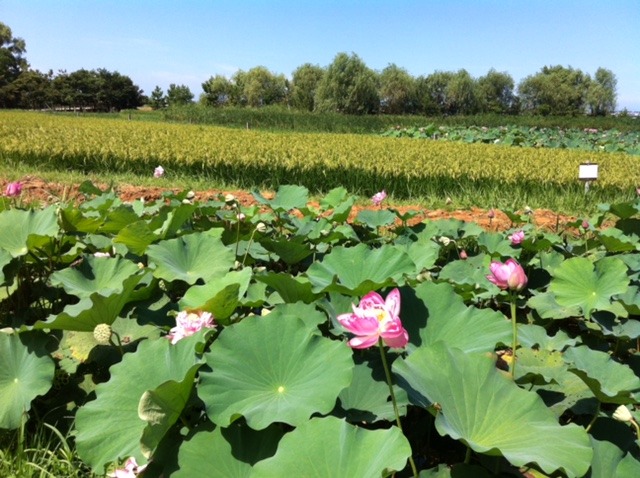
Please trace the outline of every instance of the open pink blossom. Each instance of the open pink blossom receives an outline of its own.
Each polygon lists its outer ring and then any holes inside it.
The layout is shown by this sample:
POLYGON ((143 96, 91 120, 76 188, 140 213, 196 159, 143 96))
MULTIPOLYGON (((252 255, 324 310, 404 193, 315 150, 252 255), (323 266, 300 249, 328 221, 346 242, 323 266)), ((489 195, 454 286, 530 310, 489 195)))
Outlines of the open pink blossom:
POLYGON ((518 262, 511 258, 504 263, 504 264, 498 261, 491 262, 490 267, 491 274, 486 276, 488 280, 503 290, 514 290, 518 291, 525 287, 528 280, 522 267, 518 262))
POLYGON ((519 230, 508 236, 508 238, 511 242, 512 245, 518 245, 522 243, 525 238, 525 234, 523 230, 519 230))
POLYGON ((358 306, 353 305, 353 312, 339 315, 337 319, 346 330, 355 335, 348 343, 351 348, 362 349, 377 345, 380 337, 387 346, 395 348, 403 348, 408 342, 408 334, 402 325, 399 315, 400 311, 400 293, 396 287, 387 296, 385 301, 377 292, 371 292, 363 297, 358 306))
POLYGON ((215 328, 214 316, 208 312, 200 311, 196 313, 192 312, 182 311, 176 316, 176 326, 172 328, 167 336, 171 341, 172 344, 176 344, 181 339, 192 335, 204 328, 215 328))
POLYGON ((385 198, 386 200, 387 194, 386 192, 387 191, 383 190, 379 192, 375 193, 371 199, 374 205, 375 206, 379 206, 385 198))
POLYGON ((136 478, 139 473, 143 472, 147 465, 138 465, 134 457, 130 457, 125 463, 124 467, 117 469, 113 472, 108 474, 108 476, 116 478, 136 478))
POLYGON ((16 197, 20 195, 22 191, 22 186, 21 182, 17 181, 18 182, 12 182, 8 183, 5 189, 5 196, 10 197, 16 197))
POLYGON ((163 167, 162 166, 158 166, 154 169, 154 173, 153 174, 155 178, 159 178, 163 177, 164 173, 165 172, 163 167))

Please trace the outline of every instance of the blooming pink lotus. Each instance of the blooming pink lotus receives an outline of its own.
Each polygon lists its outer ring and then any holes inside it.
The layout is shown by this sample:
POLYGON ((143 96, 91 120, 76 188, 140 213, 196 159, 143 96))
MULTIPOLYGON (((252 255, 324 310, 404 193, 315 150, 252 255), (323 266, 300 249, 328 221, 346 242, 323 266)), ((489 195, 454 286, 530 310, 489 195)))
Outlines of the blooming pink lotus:
POLYGON ((147 465, 138 465, 134 457, 130 457, 125 463, 124 468, 117 469, 113 472, 108 474, 108 476, 116 478, 136 478, 139 473, 143 472, 147 465))
POLYGON ((161 166, 157 166, 154 170, 154 174, 153 174, 155 178, 159 178, 163 177, 164 173, 165 172, 163 167, 161 166))
POLYGON ((20 195, 22 191, 22 186, 21 182, 17 181, 18 182, 12 182, 8 183, 5 189, 5 196, 10 197, 16 197, 20 195))
POLYGON ((387 191, 383 190, 379 192, 375 193, 371 199, 374 205, 375 206, 379 206, 385 198, 386 200, 387 194, 386 192, 387 191))
POLYGON ((525 287, 528 280, 522 267, 516 260, 510 258, 504 264, 498 261, 491 262, 490 267, 491 274, 486 276, 488 280, 503 290, 513 290, 518 291, 525 287))
POLYGON ((214 316, 208 312, 200 311, 196 313, 184 311, 181 311, 176 317, 176 326, 172 328, 167 336, 171 340, 171 344, 175 344, 181 339, 192 335, 204 328, 215 328, 214 316))
POLYGON ((404 328, 399 317, 400 307, 400 293, 396 287, 387 296, 385 301, 377 292, 371 292, 363 297, 358 306, 353 305, 353 312, 339 315, 337 319, 346 330, 355 335, 348 343, 351 348, 362 349, 376 345, 381 337, 386 346, 397 348, 403 348, 408 342, 408 333, 404 328))
POLYGON ((525 234, 523 230, 519 230, 508 236, 508 238, 511 242, 512 245, 518 245, 522 243, 525 238, 525 234))

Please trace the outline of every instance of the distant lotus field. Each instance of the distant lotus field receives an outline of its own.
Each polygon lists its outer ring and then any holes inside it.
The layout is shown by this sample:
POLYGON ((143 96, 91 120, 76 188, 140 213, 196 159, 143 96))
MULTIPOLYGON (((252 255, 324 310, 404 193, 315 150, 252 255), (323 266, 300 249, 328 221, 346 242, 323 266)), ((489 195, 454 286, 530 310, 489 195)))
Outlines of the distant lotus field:
POLYGON ((18 112, 0 112, 0 155, 3 161, 18 161, 47 170, 74 170, 90 173, 128 172, 147 175, 161 164, 169 175, 190 175, 244 187, 263 186, 274 188, 281 184, 300 184, 320 194, 340 185, 359 194, 368 195, 384 188, 398 198, 411 198, 450 194, 485 184, 519 187, 527 192, 548 188, 564 188, 575 191, 582 187, 576 177, 579 165, 586 162, 599 163, 598 189, 612 191, 634 191, 640 172, 640 162, 631 154, 551 148, 513 148, 491 144, 466 144, 461 142, 417 141, 407 138, 395 138, 366 135, 271 132, 179 124, 127 121, 86 117, 55 116, 18 112))

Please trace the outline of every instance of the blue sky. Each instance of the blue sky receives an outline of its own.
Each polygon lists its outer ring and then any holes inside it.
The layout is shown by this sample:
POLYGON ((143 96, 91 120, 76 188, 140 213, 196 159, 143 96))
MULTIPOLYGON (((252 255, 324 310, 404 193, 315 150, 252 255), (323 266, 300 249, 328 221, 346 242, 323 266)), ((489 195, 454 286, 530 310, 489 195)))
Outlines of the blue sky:
POLYGON ((230 76, 238 69, 246 70, 261 65, 289 77, 296 68, 306 62, 327 67, 338 52, 355 53, 371 68, 379 71, 393 62, 414 76, 427 75, 437 70, 452 71, 464 68, 474 77, 482 76, 491 68, 509 73, 516 82, 548 65, 572 66, 593 75, 598 67, 610 69, 618 79, 618 109, 640 110, 640 0, 324 0, 0 0, 0 20, 27 43, 27 59, 33 68, 48 71, 106 68, 127 75, 148 94, 158 85, 165 90, 172 83, 188 85, 197 98, 203 81, 216 74, 230 76))

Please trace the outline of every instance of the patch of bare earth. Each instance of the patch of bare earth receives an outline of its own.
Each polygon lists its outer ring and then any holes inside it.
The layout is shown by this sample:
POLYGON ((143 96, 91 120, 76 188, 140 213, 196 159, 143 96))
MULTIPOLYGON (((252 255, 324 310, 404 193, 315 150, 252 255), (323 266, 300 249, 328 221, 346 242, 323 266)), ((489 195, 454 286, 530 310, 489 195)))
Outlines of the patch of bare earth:
MULTIPOLYGON (((453 218, 469 222, 474 222, 488 230, 503 231, 513 227, 511 220, 501 211, 495 209, 495 217, 490 218, 487 210, 478 208, 464 209, 449 209, 429 210, 419 204, 398 206, 387 204, 403 214, 412 211, 419 211, 417 215, 408 222, 412 225, 427 219, 432 220, 453 218)), ((33 202, 45 205, 54 203, 62 200, 71 201, 81 201, 85 198, 78 190, 79 184, 65 184, 45 181, 41 178, 30 176, 25 176, 20 181, 22 185, 22 202, 33 202)), ((560 215, 551 210, 537 209, 532 211, 531 220, 532 224, 545 230, 556 231, 563 230, 568 222, 576 221, 575 217, 560 215)), ((124 184, 117 186, 118 195, 125 201, 131 201, 141 198, 148 200, 154 200, 160 198, 167 188, 140 186, 124 184)), ((217 199, 220 195, 233 194, 241 205, 249 206, 257 203, 251 193, 245 190, 229 190, 209 189, 211 190, 195 191, 197 200, 217 199)), ((378 209, 374 206, 358 206, 353 207, 350 218, 352 221, 362 209, 378 209)), ((8 183, 7 179, 1 179, 0 183, 3 191, 8 183)), ((265 191, 263 194, 267 197, 274 192, 265 191)), ((179 189, 172 190, 177 193, 182 191, 179 189)), ((97 186, 106 188, 106 184, 97 186)))

